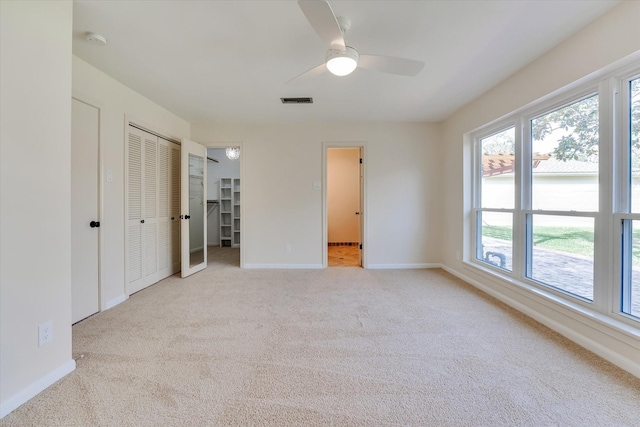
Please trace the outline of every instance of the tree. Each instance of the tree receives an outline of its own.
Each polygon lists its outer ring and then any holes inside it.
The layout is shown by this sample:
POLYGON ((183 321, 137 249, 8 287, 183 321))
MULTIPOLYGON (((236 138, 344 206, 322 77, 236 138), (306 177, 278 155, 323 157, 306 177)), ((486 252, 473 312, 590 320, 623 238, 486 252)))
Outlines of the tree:
POLYGON ((597 161, 599 144, 598 95, 590 97, 574 103, 532 120, 531 129, 533 142, 542 141, 551 136, 558 135, 557 145, 552 153, 556 159, 564 161, 572 160, 587 161, 597 161))
MULTIPOLYGON (((599 150, 599 100, 598 95, 594 95, 534 119, 531 123, 532 141, 543 141, 550 137, 557 137, 557 145, 552 153, 553 157, 559 160, 566 161, 572 160, 597 162, 599 150)), ((631 147, 634 170, 640 169, 640 79, 631 81, 630 88, 631 110, 630 115, 631 147)), ((506 154, 513 153, 515 145, 513 128, 482 139, 482 152, 486 154, 506 154)))
POLYGON ((482 146, 481 146, 483 154, 509 154, 514 153, 515 149, 514 129, 511 128, 504 131, 482 139, 482 146))
POLYGON ((639 78, 631 82, 630 94, 631 102, 631 145, 633 150, 637 153, 640 149, 640 78, 639 78))
MULTIPOLYGON (((560 136, 557 145, 552 154, 556 159, 564 161, 572 160, 589 161, 597 161, 599 149, 598 95, 595 95, 572 104, 532 120, 532 136, 534 141, 541 141, 555 133, 560 136)), ((630 88, 631 110, 630 114, 631 124, 631 147, 634 166, 640 166, 640 78, 631 82, 630 88)))

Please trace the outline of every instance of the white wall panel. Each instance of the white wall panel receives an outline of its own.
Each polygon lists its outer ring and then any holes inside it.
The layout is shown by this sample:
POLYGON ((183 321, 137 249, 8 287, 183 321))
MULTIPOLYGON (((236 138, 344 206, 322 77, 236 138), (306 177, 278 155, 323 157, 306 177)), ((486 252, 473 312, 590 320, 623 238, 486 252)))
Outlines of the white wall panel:
POLYGON ((0 418, 73 369, 76 365, 71 356, 71 205, 70 191, 71 167, 71 73, 72 1, 0 1, 0 109, 2 116, 0 135, 0 190, 2 211, 0 217, 0 418), (53 324, 53 341, 38 347, 38 325, 49 321, 53 324))

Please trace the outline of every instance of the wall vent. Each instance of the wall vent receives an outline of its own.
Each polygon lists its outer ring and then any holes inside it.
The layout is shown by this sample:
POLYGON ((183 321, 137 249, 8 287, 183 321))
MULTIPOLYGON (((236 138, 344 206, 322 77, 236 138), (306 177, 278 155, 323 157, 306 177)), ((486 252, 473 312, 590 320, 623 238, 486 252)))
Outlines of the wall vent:
POLYGON ((313 98, 309 97, 294 97, 290 98, 280 98, 282 103, 285 104, 309 104, 313 103, 313 98))

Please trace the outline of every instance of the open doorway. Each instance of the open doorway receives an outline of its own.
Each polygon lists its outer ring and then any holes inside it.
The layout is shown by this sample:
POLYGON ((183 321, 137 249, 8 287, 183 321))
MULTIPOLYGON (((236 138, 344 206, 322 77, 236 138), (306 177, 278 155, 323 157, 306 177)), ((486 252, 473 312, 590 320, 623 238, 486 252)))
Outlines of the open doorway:
POLYGON ((362 245, 363 225, 363 178, 362 147, 326 147, 326 209, 327 231, 326 241, 327 249, 326 266, 331 267, 363 267, 362 245))
POLYGON ((240 149, 237 145, 227 147, 211 147, 207 149, 207 175, 208 183, 207 206, 207 216, 208 224, 207 235, 209 262, 209 266, 217 267, 241 266, 241 217, 242 212, 241 203, 242 188, 241 183, 240 149))

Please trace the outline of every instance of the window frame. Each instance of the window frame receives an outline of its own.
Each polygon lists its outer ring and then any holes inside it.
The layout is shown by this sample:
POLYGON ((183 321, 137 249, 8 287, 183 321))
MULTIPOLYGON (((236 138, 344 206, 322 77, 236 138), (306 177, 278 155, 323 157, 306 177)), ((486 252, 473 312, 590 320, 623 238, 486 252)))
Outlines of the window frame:
MULTIPOLYGON (((480 237, 478 234, 479 227, 478 223, 479 219, 479 213, 485 212, 508 213, 512 214, 512 247, 516 247, 513 243, 515 239, 515 230, 513 221, 515 218, 515 211, 518 204, 518 185, 519 177, 517 172, 518 168, 517 161, 514 165, 514 206, 511 208, 486 208, 482 207, 482 149, 481 139, 485 139, 503 132, 514 127, 515 158, 518 159, 519 146, 520 142, 517 122, 511 119, 497 122, 478 133, 473 136, 473 156, 472 169, 473 173, 472 202, 471 240, 472 244, 471 252, 471 258, 476 262, 499 273, 510 273, 509 270, 504 269, 479 259, 478 255, 483 248, 479 245, 480 237)), ((516 258, 512 252, 512 273, 514 269, 513 264, 516 258)))
MULTIPOLYGON (((525 255, 522 273, 519 279, 571 298, 575 302, 590 306, 598 303, 596 296, 596 290, 597 284, 595 267, 596 263, 596 254, 599 243, 596 238, 596 231, 602 207, 599 202, 597 211, 571 211, 543 209, 533 209, 533 170, 531 160, 533 151, 532 126, 534 120, 561 109, 580 102, 593 96, 598 96, 600 112, 600 101, 602 97, 599 83, 588 83, 567 93, 552 98, 546 102, 539 104, 536 108, 521 114, 522 132, 523 143, 521 160, 523 164, 522 168, 523 218, 523 230, 525 234, 524 249, 525 255), (593 299, 591 300, 539 280, 532 277, 533 252, 533 215, 543 215, 567 217, 580 217, 593 218, 594 224, 594 271, 592 271, 593 285, 593 299)), ((599 153, 603 142, 602 120, 599 113, 599 153)), ((601 162, 599 156, 598 163, 598 195, 602 192, 602 183, 600 179, 601 171, 601 162)))
POLYGON ((640 79, 640 67, 634 67, 611 79, 612 92, 614 97, 614 138, 618 144, 615 159, 615 172, 616 185, 614 189, 616 196, 614 200, 613 220, 614 228, 614 246, 619 249, 614 254, 613 274, 619 284, 610 290, 612 303, 610 309, 611 314, 621 317, 626 321, 640 322, 640 316, 633 315, 624 311, 627 297, 630 311, 632 283, 630 277, 632 266, 627 265, 632 257, 630 248, 633 237, 631 231, 631 221, 640 221, 640 211, 633 214, 631 205, 633 187, 632 182, 633 175, 631 163, 632 159, 631 150, 631 108, 630 85, 631 81, 640 79))
POLYGON ((502 117, 467 134, 472 145, 469 222, 467 223, 469 252, 465 250, 464 263, 476 269, 498 277, 512 285, 528 289, 569 306, 586 308, 636 328, 640 328, 640 318, 623 312, 623 262, 629 256, 623 257, 622 248, 623 219, 640 220, 640 213, 625 212, 619 208, 630 202, 630 185, 630 168, 621 167, 630 161, 630 148, 625 151, 624 145, 630 138, 630 114, 624 112, 625 101, 629 105, 629 90, 622 90, 632 81, 640 77, 640 65, 637 61, 623 67, 585 79, 580 83, 572 84, 570 89, 558 91, 502 117), (599 125, 598 182, 598 211, 561 211, 532 209, 532 166, 530 161, 532 149, 531 121, 543 115, 598 94, 599 125), (568 217, 579 216, 593 218, 594 228, 593 279, 593 301, 531 278, 531 249, 532 217, 537 214, 556 215, 568 217), (482 170, 481 140, 511 127, 515 127, 514 202, 513 209, 482 208, 481 204, 482 170), (480 212, 504 212, 512 214, 512 267, 511 271, 494 266, 478 257, 481 227, 477 223, 480 212))

